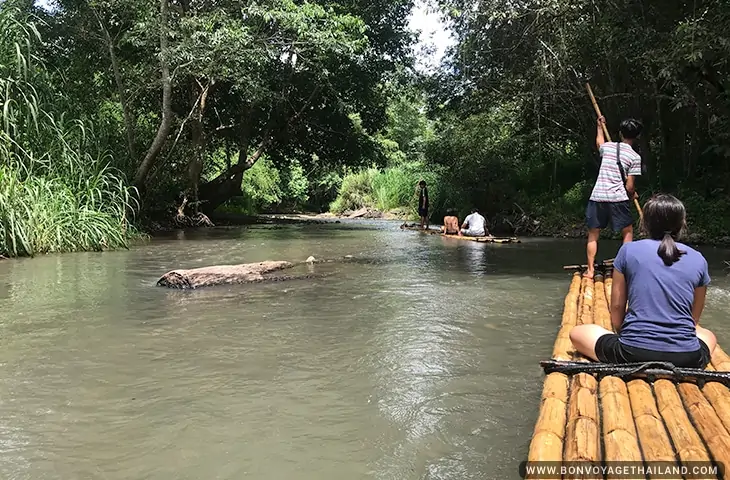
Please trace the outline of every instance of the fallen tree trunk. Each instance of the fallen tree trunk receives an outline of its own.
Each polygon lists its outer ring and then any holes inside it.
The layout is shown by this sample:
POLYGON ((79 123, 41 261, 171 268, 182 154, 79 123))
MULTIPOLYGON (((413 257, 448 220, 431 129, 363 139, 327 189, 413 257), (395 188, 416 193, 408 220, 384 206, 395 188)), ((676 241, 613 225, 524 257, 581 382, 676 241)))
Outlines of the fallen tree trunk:
POLYGON ((265 274, 293 267, 292 263, 284 261, 264 261, 266 262, 235 265, 224 265, 190 269, 173 270, 165 274, 158 280, 157 285, 170 288, 187 289, 193 289, 208 286, 257 282, 266 280, 265 274))

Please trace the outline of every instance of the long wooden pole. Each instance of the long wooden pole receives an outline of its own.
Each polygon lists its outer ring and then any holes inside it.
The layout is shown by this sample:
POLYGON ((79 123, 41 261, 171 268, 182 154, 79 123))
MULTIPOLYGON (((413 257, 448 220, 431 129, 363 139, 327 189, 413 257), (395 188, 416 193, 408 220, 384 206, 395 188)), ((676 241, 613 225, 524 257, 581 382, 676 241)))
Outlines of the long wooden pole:
MULTIPOLYGON (((587 81, 586 85, 586 89, 588 93, 594 108, 598 117, 602 116, 599 106, 593 93, 590 85, 587 81)), ((612 141, 606 125, 605 123, 601 123, 605 138, 608 142, 612 141)), ((643 212, 639 203, 635 197, 633 201, 641 219, 643 220, 643 212)))

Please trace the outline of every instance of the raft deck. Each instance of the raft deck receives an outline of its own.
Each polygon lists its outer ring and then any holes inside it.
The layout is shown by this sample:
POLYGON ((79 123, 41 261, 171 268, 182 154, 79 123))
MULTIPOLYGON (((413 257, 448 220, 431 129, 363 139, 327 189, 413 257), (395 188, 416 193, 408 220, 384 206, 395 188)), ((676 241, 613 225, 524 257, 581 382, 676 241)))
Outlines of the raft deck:
POLYGON ((487 236, 477 237, 463 236, 448 234, 442 234, 440 229, 421 229, 419 224, 414 224, 412 225, 404 224, 399 227, 404 230, 417 231, 421 233, 433 235, 438 235, 445 238, 483 243, 521 243, 520 239, 516 237, 501 237, 487 236))
MULTIPOLYGON (((540 409, 529 449, 528 462, 582 462, 598 465, 611 461, 637 461, 647 466, 658 465, 650 462, 670 462, 688 466, 687 462, 715 462, 730 470, 730 391, 724 383, 646 377, 621 379, 617 376, 597 376, 587 373, 567 374, 555 372, 545 376, 540 409)), ((609 269, 606 275, 597 275, 594 280, 583 278, 579 271, 574 274, 565 300, 561 326, 554 345, 552 359, 560 361, 589 362, 574 350, 568 334, 574 325, 594 323, 611 330, 609 308, 612 282, 609 269)), ((730 371, 730 358, 718 345, 706 370, 717 373, 730 371)), ((700 478, 723 478, 703 473, 700 478)), ((525 478, 541 478, 529 475, 525 478)), ((723 477, 730 478, 730 472, 723 477)))

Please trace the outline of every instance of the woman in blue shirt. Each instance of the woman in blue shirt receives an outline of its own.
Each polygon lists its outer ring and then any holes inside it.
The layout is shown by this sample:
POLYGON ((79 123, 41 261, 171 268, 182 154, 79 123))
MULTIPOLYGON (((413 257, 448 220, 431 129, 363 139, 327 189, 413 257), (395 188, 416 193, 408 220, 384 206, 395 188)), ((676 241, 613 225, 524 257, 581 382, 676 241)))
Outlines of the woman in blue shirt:
POLYGON ((706 292, 710 279, 706 260, 699 252, 677 241, 686 227, 686 212, 683 204, 674 196, 661 194, 652 198, 645 204, 642 231, 647 238, 622 245, 614 261, 611 303, 611 322, 617 334, 596 325, 580 325, 573 328, 569 336, 577 351, 590 358, 605 363, 626 363, 656 361, 670 362, 678 367, 705 368, 716 345, 714 333, 698 325, 705 302, 706 292))

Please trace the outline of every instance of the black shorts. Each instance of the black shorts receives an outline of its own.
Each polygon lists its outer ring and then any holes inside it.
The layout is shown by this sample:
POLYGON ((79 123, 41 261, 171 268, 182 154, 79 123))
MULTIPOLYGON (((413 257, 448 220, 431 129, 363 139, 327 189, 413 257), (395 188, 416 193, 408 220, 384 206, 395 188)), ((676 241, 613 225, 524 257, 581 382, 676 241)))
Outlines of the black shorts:
POLYGON ((654 361, 671 363, 677 367, 690 368, 699 368, 703 369, 710 363, 711 355, 708 346, 699 338, 700 348, 692 352, 663 352, 634 347, 622 344, 619 340, 619 334, 605 334, 598 339, 594 348, 599 362, 616 364, 629 363, 642 363, 654 361))
POLYGON ((418 209, 418 213, 419 217, 428 217, 428 209, 427 207, 425 208, 420 208, 418 209))
POLYGON ((617 202, 597 202, 590 200, 586 209, 586 221, 588 228, 596 228, 603 229, 607 227, 610 220, 614 231, 618 232, 627 227, 633 225, 634 221, 632 215, 629 201, 617 202))

